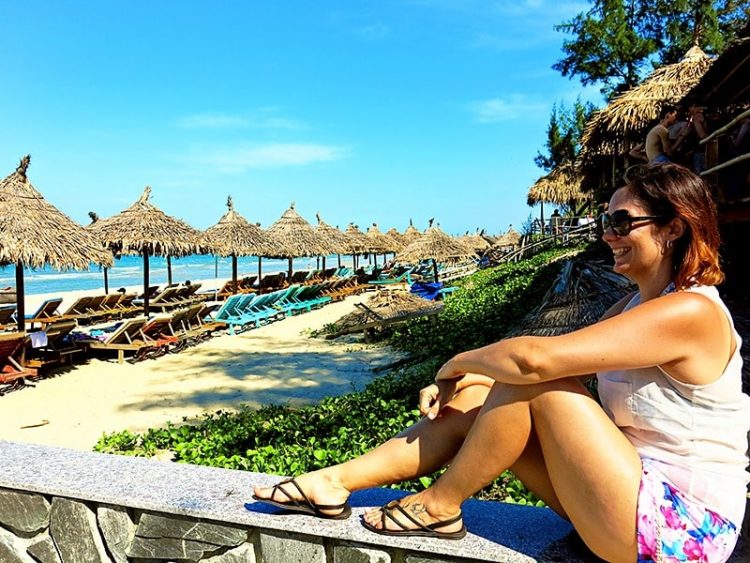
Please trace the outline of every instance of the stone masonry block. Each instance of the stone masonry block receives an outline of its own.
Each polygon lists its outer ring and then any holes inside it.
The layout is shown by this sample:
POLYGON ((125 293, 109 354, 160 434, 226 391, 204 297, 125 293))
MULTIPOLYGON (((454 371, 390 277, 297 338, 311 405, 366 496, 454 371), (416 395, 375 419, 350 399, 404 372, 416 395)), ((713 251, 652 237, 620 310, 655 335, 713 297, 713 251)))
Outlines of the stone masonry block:
POLYGON ((322 540, 313 536, 294 536, 278 532, 260 532, 260 544, 263 563, 326 563, 325 549, 322 540))
POLYGON ((27 551, 34 559, 40 563, 61 563, 61 559, 52 539, 49 535, 46 535, 38 539, 37 539, 27 547, 27 551))
POLYGON ((221 554, 204 559, 201 563, 256 563, 256 558, 253 544, 247 543, 221 554))
POLYGON ((128 563, 127 557, 127 553, 131 546, 135 535, 135 526, 126 509, 122 507, 102 505, 97 508, 97 520, 108 549, 116 563, 128 563))
POLYGON ((0 562, 5 563, 35 563, 33 559, 27 554, 24 542, 7 530, 0 528, 0 562))
POLYGON ((333 553, 334 563, 391 563, 391 558, 390 554, 384 551, 372 549, 354 545, 337 545, 333 547, 333 553))
POLYGON ((50 515, 50 533, 59 552, 63 563, 79 563, 83 560, 87 563, 113 563, 105 549, 97 524, 94 512, 84 503, 57 497, 52 500, 50 515))
POLYGON ((244 543, 248 538, 248 528, 226 524, 216 524, 193 519, 148 513, 143 513, 139 518, 135 536, 142 538, 168 538, 192 540, 220 547, 233 547, 244 543))
POLYGON ((40 494, 0 489, 0 524, 4 525, 14 531, 21 533, 36 533, 48 527, 49 523, 50 503, 40 494))

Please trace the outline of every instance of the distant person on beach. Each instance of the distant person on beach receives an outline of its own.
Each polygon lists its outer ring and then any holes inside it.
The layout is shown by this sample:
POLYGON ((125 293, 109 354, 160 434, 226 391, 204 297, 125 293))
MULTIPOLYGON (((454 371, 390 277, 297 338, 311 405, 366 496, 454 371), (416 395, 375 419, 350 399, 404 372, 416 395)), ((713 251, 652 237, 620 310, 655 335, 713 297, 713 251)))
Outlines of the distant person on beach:
POLYGON ((554 209, 554 210, 550 218, 550 227, 553 235, 559 235, 562 230, 562 217, 560 214, 558 209, 554 209))
POLYGON ((439 369, 434 382, 420 391, 419 406, 424 418, 388 442, 353 460, 254 490, 253 498, 288 510, 328 518, 347 518, 352 511, 347 501, 352 491, 425 476, 447 465, 447 469, 428 489, 364 513, 363 526, 378 534, 458 539, 467 534, 460 506, 508 468, 560 516, 570 521, 590 550, 609 562, 660 561, 663 553, 679 561, 725 562, 733 551, 745 510, 747 433, 750 426, 750 399, 741 392, 740 339, 715 286, 724 280, 718 257, 719 237, 716 208, 703 181, 686 168, 667 163, 632 168, 624 186, 615 191, 601 220, 604 241, 613 251, 615 271, 630 278, 638 288, 608 310, 597 324, 559 336, 510 338, 454 356, 439 369), (596 374, 600 402, 593 397, 581 379, 596 374))
POLYGON ((677 121, 677 111, 674 106, 666 105, 662 107, 659 117, 659 122, 648 132, 645 142, 645 152, 649 163, 669 163, 673 148, 673 142, 669 137, 669 127, 677 121))

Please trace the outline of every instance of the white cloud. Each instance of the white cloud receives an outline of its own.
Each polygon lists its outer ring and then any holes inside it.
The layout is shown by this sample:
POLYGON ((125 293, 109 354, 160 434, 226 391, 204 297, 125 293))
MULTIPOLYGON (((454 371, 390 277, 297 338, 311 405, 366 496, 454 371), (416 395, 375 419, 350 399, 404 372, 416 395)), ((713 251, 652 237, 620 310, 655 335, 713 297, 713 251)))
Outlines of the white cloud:
POLYGON ((305 128, 303 124, 293 119, 271 115, 269 111, 261 108, 256 115, 248 114, 241 114, 237 115, 211 112, 195 114, 181 117, 176 121, 177 127, 189 129, 276 129, 297 130, 305 128))
POLYGON ((469 109, 475 116, 476 121, 483 123, 491 123, 521 119, 535 113, 548 111, 548 104, 530 99, 524 96, 518 95, 511 95, 505 98, 496 98, 469 103, 469 109))
POLYGON ((349 149, 339 146, 316 144, 292 143, 274 143, 264 145, 247 145, 221 150, 202 151, 192 156, 191 160, 196 160, 202 164, 219 172, 229 174, 241 173, 251 169, 261 169, 308 165, 320 162, 329 162, 348 157, 349 149))

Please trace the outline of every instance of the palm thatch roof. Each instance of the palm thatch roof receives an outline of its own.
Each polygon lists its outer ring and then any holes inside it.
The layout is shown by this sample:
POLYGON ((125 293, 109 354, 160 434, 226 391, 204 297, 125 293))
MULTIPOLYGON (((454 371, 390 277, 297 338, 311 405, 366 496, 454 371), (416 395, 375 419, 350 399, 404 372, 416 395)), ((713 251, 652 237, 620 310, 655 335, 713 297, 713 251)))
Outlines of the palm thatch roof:
POLYGON ((396 261, 413 264, 427 259, 431 259, 438 262, 455 262, 471 258, 476 256, 471 250, 445 233, 436 226, 430 226, 422 237, 410 244, 403 250, 396 255, 396 261))
POLYGON ((267 230, 274 243, 274 248, 264 255, 275 258, 289 258, 325 255, 335 252, 333 245, 296 212, 294 201, 289 208, 267 230))
POLYGON ((414 227, 412 220, 409 220, 409 225, 403 234, 403 238, 407 246, 413 242, 417 240, 423 236, 423 233, 422 233, 414 227))
POLYGON ((371 252, 371 241, 365 234, 361 232, 357 226, 352 223, 351 222, 344 233, 347 236, 348 242, 347 241, 348 253, 353 254, 361 254, 371 252))
POLYGON ((697 100, 714 107, 723 108, 750 104, 750 82, 747 78, 750 74, 750 20, 747 25, 717 58, 695 87, 686 95, 686 99, 697 100))
POLYGON ((634 87, 615 98, 609 105, 596 113, 586 126, 582 139, 583 159, 600 154, 616 154, 623 150, 620 146, 623 141, 639 139, 645 136, 647 130, 658 118, 661 108, 665 104, 678 104, 689 90, 695 86, 710 67, 713 59, 707 55, 697 46, 693 46, 678 63, 663 66, 655 70, 639 85, 634 87))
POLYGON ((349 243, 347 235, 339 230, 339 229, 328 224, 321 218, 320 213, 316 213, 317 224, 315 228, 321 237, 327 240, 336 254, 343 254, 349 252, 349 243))
POLYGON ((228 211, 224 214, 218 222, 199 236, 200 245, 221 256, 246 256, 263 254, 272 251, 271 238, 256 225, 249 222, 235 210, 231 196, 229 196, 226 203, 228 211))
POLYGON ((614 272, 610 266, 603 263, 571 259, 565 262, 557 278, 545 295, 541 304, 523 320, 515 335, 553 336, 567 333, 584 327, 598 321, 609 308, 626 294, 635 288, 627 278, 614 272))
POLYGON ((118 214, 106 219, 101 219, 88 226, 89 230, 105 244, 117 252, 123 251, 146 252, 150 255, 173 256, 185 256, 199 251, 198 237, 200 233, 182 220, 169 216, 150 202, 151 187, 147 185, 140 198, 131 206, 118 214))
POLYGON ((394 226, 385 233, 392 241, 392 243, 395 250, 393 251, 397 252, 401 250, 406 247, 407 243, 405 238, 394 226))
POLYGON ((22 264, 31 268, 40 268, 48 264, 58 270, 77 269, 87 269, 92 262, 109 267, 113 261, 111 252, 105 250, 99 240, 84 228, 45 200, 27 178, 27 170, 30 163, 30 155, 23 158, 15 171, 0 181, 0 264, 22 264))
POLYGON ((480 253, 490 247, 492 245, 482 236, 483 235, 479 232, 472 234, 466 234, 456 239, 476 253, 480 253))
POLYGON ((369 239, 372 245, 371 250, 373 252, 379 253, 394 252, 396 249, 393 240, 380 231, 376 223, 374 223, 369 227, 365 236, 369 239))
POLYGON ((566 163, 557 167, 534 183, 529 190, 527 197, 527 205, 532 206, 544 202, 566 205, 574 201, 585 201, 589 196, 582 191, 582 176, 575 169, 573 163, 566 163))

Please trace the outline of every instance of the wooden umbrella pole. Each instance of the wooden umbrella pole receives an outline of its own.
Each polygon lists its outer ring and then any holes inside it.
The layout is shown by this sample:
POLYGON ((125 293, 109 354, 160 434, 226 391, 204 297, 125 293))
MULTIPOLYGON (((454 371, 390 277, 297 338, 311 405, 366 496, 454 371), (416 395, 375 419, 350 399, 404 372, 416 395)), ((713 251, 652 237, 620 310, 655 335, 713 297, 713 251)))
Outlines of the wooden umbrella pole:
POLYGON ((17 326, 18 332, 25 332, 25 297, 23 264, 19 261, 16 265, 16 289, 17 311, 16 313, 17 317, 17 326))
POLYGON ((104 276, 104 289, 105 295, 108 295, 109 290, 108 273, 108 268, 104 266, 104 272, 103 270, 104 276))
POLYGON ((167 255, 166 259, 167 263, 168 275, 168 285, 172 285, 172 275, 171 256, 167 255))
POLYGON ((321 268, 323 275, 326 269, 326 256, 322 256, 322 270, 321 268))
POLYGON ((257 276, 258 280, 258 285, 259 289, 258 293, 260 293, 262 274, 262 259, 259 255, 258 258, 258 272, 257 276))
POLYGON ((144 261, 143 268, 144 301, 144 314, 147 318, 149 314, 149 251, 147 247, 144 247, 143 252, 143 257, 144 261))
POLYGON ((238 292, 237 277, 237 257, 236 253, 232 253, 232 293, 235 294, 238 292))
POLYGON ((341 254, 337 254, 338 268, 341 268, 341 254))
POLYGON ((434 279, 437 284, 438 280, 438 268, 436 260, 434 258, 432 259, 434 275, 434 279))
POLYGON ((293 259, 292 257, 288 257, 288 279, 291 280, 293 272, 293 259))

